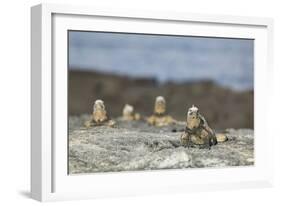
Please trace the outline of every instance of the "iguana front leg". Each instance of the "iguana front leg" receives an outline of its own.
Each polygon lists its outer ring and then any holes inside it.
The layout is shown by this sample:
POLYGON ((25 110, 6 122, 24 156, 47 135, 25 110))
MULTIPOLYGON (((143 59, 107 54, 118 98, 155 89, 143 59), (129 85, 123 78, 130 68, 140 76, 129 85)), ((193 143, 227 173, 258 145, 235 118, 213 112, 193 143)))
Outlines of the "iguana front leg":
POLYGON ((189 148, 191 145, 191 136, 187 133, 186 132, 182 134, 181 137, 181 144, 184 146, 189 148))
POLYGON ((180 140, 181 145, 185 146, 187 143, 187 138, 186 133, 183 133, 182 135, 181 133, 180 140))
POLYGON ((191 135, 189 134, 187 134, 187 147, 190 148, 191 146, 191 142, 192 144, 191 139, 191 135))
POLYGON ((211 139, 212 138, 208 137, 204 139, 204 145, 203 145, 199 148, 206 148, 210 150, 212 145, 211 140, 211 139))

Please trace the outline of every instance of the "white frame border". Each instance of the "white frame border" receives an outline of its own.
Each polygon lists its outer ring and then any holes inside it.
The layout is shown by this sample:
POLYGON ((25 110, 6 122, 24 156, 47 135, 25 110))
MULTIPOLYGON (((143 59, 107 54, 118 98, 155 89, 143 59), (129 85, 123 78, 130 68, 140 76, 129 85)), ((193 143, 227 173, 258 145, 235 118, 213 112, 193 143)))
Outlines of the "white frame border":
MULTIPOLYGON (((32 97, 31 102, 31 111, 32 109, 31 122, 31 194, 32 198, 42 201, 53 200, 60 200, 77 198, 69 194, 57 194, 52 192, 52 181, 54 181, 51 167, 53 159, 52 140, 52 132, 53 124, 52 117, 53 109, 52 94, 55 88, 53 88, 52 69, 52 14, 88 15, 129 18, 148 19, 185 21, 226 24, 231 25, 246 25, 263 26, 267 28, 268 39, 267 42, 268 47, 267 56, 267 70, 273 78, 273 62, 272 58, 273 44, 273 21, 267 18, 241 17, 210 15, 189 14, 183 13, 135 11, 135 10, 117 10, 75 6, 70 6, 51 4, 42 4, 32 7, 31 12, 31 47, 32 51, 31 68, 32 81, 31 90, 32 97)), ((231 185, 222 183, 208 185, 204 185, 205 190, 249 187, 258 186, 271 186, 273 177, 272 170, 273 159, 268 168, 269 175, 260 181, 254 182, 238 182, 231 185)), ((270 148, 273 148, 272 139, 273 141, 273 134, 269 134, 268 139, 270 148)), ((78 198, 88 198, 95 197, 95 194, 81 195, 78 198)), ((182 191, 187 191, 192 190, 184 185, 179 185, 182 191)), ((144 191, 138 191, 138 194, 147 193, 144 191)), ((272 150, 271 153, 266 155, 271 156, 272 150)), ((103 196, 107 196, 105 193, 103 196)))

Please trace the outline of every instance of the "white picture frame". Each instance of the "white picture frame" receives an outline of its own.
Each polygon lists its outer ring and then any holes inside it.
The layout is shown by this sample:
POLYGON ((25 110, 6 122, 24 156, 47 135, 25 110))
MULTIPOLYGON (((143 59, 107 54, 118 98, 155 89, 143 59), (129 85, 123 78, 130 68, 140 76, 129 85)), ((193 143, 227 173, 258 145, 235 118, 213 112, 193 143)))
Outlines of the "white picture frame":
POLYGON ((232 189, 250 187, 267 187, 273 185, 273 133, 269 128, 266 120, 270 118, 269 111, 272 96, 270 95, 271 81, 273 74, 272 47, 273 23, 272 19, 267 18, 208 15, 181 13, 118 10, 105 8, 93 8, 89 7, 49 4, 41 4, 31 8, 31 51, 32 95, 31 106, 32 110, 31 121, 32 125, 31 134, 31 197, 37 200, 44 201, 76 199, 119 196, 126 195, 214 190, 215 189, 232 189), (243 38, 255 38, 254 62, 255 68, 254 72, 255 106, 255 165, 251 167, 242 167, 211 169, 173 170, 141 172, 131 172, 68 176, 67 171, 67 90, 66 67, 67 51, 67 38, 66 33, 68 29, 85 30, 167 34, 182 34, 196 36, 232 37, 243 38))

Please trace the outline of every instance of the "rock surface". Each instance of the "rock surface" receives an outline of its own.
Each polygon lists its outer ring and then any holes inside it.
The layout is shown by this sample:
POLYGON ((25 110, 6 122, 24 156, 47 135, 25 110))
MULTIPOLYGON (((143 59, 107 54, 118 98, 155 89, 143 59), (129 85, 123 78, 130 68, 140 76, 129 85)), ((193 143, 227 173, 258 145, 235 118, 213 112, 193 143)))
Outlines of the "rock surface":
POLYGON ((132 121, 128 122, 116 119, 118 125, 114 128, 103 126, 94 127, 87 129, 82 124, 90 117, 86 115, 78 117, 70 117, 69 122, 69 173, 72 174, 102 172, 131 171, 141 170, 164 169, 194 168, 213 167, 245 166, 254 164, 254 141, 253 130, 247 129, 241 129, 237 130, 231 129, 224 130, 230 140, 212 147, 211 150, 205 149, 201 149, 196 146, 190 148, 186 148, 180 145, 180 136, 182 132, 185 124, 181 122, 175 125, 158 128, 148 125, 143 121, 132 121))

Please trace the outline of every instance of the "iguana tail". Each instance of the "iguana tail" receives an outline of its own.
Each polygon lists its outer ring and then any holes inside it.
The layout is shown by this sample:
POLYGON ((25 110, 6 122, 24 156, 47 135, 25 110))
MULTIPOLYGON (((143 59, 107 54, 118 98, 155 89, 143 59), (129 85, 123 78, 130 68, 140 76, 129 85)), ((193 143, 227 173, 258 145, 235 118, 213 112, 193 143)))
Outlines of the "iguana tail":
POLYGON ((224 142, 228 140, 227 136, 224 134, 220 133, 216 133, 216 136, 217 142, 224 142))

